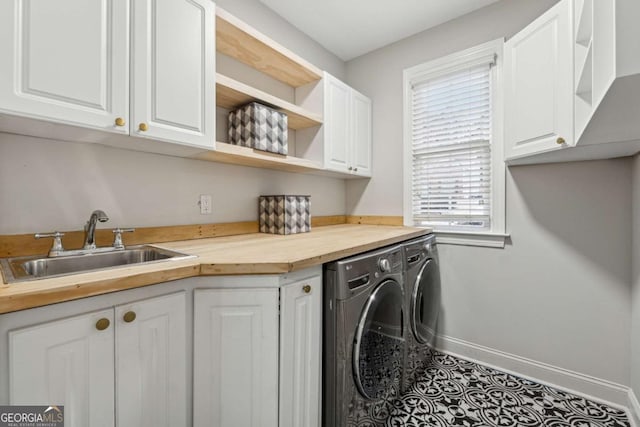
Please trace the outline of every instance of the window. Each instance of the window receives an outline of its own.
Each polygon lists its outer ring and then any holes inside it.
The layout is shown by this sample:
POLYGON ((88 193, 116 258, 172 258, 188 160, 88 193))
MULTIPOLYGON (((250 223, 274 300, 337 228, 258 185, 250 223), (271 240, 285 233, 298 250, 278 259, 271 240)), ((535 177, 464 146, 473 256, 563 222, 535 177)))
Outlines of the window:
POLYGON ((441 243, 477 244, 491 246, 504 246, 504 201, 505 187, 502 136, 501 100, 499 82, 503 40, 498 40, 405 70, 404 75, 405 99, 405 129, 404 133, 405 157, 405 199, 404 216, 406 225, 433 227, 441 243))

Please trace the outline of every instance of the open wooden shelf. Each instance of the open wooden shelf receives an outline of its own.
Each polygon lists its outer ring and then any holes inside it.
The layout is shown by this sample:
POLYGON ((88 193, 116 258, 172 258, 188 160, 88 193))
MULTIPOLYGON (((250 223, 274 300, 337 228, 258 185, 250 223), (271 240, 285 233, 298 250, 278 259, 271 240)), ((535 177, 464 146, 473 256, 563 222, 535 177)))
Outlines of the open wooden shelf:
POLYGON ((250 102, 255 101, 268 105, 287 114, 288 118, 288 127, 295 130, 317 126, 322 124, 322 117, 306 110, 298 106, 228 77, 218 73, 216 77, 216 104, 221 107, 228 109, 235 109, 250 102))
POLYGON ((290 172, 302 172, 323 171, 322 165, 312 161, 295 157, 276 154, 241 146, 220 142, 216 142, 216 147, 214 151, 209 151, 197 154, 191 158, 247 166, 274 169, 290 172))
POLYGON ((354 179, 367 178, 361 176, 326 170, 317 162, 292 156, 285 156, 221 142, 216 142, 216 146, 215 150, 207 151, 190 156, 190 158, 201 160, 245 166, 270 169, 289 172, 317 175, 342 179, 354 179))
POLYGON ((216 11, 216 49, 220 52, 236 59, 268 75, 293 87, 299 87, 318 80, 322 79, 322 71, 289 50, 282 46, 217 6, 216 11))

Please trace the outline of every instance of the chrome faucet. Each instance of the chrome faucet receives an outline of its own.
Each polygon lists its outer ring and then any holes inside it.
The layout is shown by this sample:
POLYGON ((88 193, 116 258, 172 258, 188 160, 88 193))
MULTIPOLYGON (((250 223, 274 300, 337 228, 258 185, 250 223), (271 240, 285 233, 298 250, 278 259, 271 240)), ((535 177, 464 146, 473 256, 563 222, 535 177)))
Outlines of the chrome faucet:
POLYGON ((85 236, 83 248, 84 250, 96 249, 95 238, 95 231, 97 222, 107 222, 109 219, 105 212, 101 210, 96 210, 92 212, 89 220, 85 226, 85 236))

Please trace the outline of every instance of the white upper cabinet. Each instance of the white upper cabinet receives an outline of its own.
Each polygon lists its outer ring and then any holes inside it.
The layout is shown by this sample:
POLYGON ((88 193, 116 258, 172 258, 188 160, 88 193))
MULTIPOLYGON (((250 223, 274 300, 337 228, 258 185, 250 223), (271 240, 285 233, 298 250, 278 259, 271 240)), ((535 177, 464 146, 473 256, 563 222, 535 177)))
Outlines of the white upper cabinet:
POLYGON ((520 157, 535 153, 558 149, 564 145, 573 145, 573 59, 572 22, 568 1, 561 1, 505 43, 504 73, 505 81, 505 153, 507 158, 520 157))
POLYGON ((127 128, 115 126, 116 117, 129 118, 129 1, 111 0, 92 1, 78 0, 41 1, 16 0, 0 2, 0 55, 3 59, 0 63, 0 112, 124 133, 127 128))
POLYGON ((353 141, 351 158, 354 172, 363 176, 371 176, 372 130, 372 104, 370 99, 359 93, 353 90, 352 103, 352 111, 353 115, 352 134, 353 141))
POLYGON ((371 134, 371 101, 366 97, 336 78, 325 72, 324 77, 324 115, 325 119, 324 142, 324 164, 327 169, 366 177, 371 175, 371 148, 372 143, 371 134))
POLYGON ((132 119, 130 125, 130 134, 208 148, 213 148, 215 133, 215 5, 209 0, 133 0, 132 51, 132 119))
POLYGON ((637 53, 637 41, 640 37, 640 3, 635 0, 562 0, 505 43, 504 67, 505 83, 505 158, 511 164, 539 163, 610 158, 632 155, 640 150, 640 121, 636 120, 640 113, 640 57, 637 53))
POLYGON ((103 143, 146 151, 171 153, 180 151, 142 140, 132 141, 115 138, 114 133, 173 143, 168 145, 213 149, 215 144, 215 4, 209 0, 73 0, 39 1, 16 0, 0 2, 0 53, 4 59, 0 65, 0 112, 7 114, 0 122, 0 130, 44 137, 103 143), (103 131, 91 133, 78 128, 88 128, 103 131), (49 123, 72 125, 63 129, 49 123))
POLYGON ((325 111, 324 115, 325 119, 325 168, 347 173, 350 166, 349 152, 351 136, 350 133, 350 104, 351 88, 339 80, 326 75, 325 88, 325 111))

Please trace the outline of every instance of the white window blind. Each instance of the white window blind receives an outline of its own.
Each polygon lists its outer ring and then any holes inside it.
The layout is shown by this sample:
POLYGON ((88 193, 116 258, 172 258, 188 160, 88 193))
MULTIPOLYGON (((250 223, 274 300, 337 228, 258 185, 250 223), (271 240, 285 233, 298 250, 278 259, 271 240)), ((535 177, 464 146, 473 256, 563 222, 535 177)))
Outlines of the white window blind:
POLYGON ((411 123, 412 141, 411 145, 412 171, 412 212, 414 225, 428 225, 438 229, 487 230, 491 228, 491 110, 491 63, 480 64, 413 83, 411 90, 411 123))

